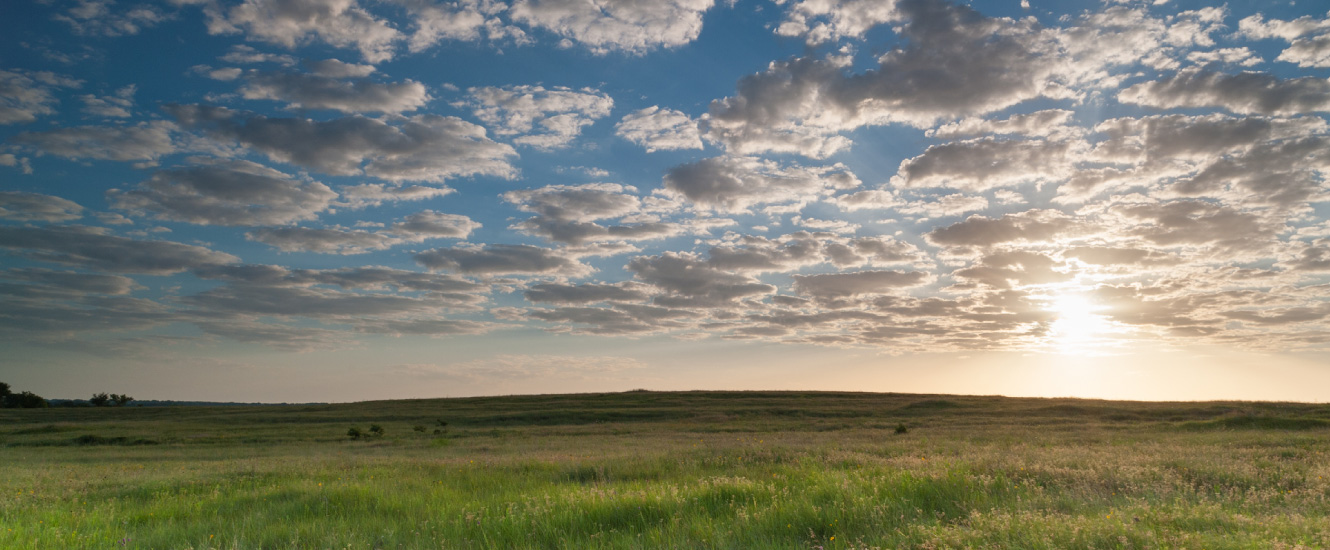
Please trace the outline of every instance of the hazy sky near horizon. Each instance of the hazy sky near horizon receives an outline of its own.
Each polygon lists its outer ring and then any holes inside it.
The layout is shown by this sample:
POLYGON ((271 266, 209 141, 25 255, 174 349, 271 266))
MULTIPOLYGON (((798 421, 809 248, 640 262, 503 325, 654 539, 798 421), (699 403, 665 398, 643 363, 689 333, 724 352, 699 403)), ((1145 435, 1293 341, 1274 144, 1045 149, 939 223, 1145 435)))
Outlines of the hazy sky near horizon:
POLYGON ((161 0, 16 0, 0 22, 0 380, 54 398, 114 391, 155 399, 310 401, 632 389, 821 389, 1160 399, 1330 399, 1330 14, 1317 2, 951 2, 940 0, 161 0))

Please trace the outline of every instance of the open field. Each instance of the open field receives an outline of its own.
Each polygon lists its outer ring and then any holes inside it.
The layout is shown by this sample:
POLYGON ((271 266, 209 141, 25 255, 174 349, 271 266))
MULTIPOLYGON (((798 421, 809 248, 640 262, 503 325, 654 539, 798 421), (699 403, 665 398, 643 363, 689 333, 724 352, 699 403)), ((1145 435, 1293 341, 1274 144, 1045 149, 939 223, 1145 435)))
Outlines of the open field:
POLYGON ((311 406, 0 410, 0 548, 1020 548, 1330 548, 1330 405, 1274 403, 1153 403, 884 394, 757 392, 632 393, 401 401, 311 406), (347 429, 381 425, 387 435, 351 441, 347 429), (448 422, 443 435, 434 434, 439 419, 448 422))

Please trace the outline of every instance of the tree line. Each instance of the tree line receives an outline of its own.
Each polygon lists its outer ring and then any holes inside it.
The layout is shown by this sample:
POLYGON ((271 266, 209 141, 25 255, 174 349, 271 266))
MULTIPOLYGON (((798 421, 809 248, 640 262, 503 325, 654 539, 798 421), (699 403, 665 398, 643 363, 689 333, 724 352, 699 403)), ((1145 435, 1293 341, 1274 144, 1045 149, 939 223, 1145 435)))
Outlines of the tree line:
MULTIPOLYGON (((8 383, 0 382, 0 407, 7 408, 46 408, 50 406, 50 401, 34 393, 27 391, 15 393, 8 383)), ((99 407, 124 406, 135 399, 127 394, 107 393, 95 393, 86 402, 78 401, 69 406, 92 406, 99 407)))

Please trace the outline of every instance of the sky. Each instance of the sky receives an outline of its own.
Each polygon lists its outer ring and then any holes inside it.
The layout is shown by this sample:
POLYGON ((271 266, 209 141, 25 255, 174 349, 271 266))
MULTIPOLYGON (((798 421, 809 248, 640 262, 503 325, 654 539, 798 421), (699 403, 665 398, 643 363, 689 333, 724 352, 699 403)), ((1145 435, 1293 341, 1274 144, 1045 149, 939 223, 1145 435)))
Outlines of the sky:
POLYGON ((0 381, 49 397, 77 398, 108 390, 147 399, 290 402, 653 389, 798 389, 1146 399, 1330 400, 1330 13, 1318 2, 799 0, 13 0, 0 22, 0 247, 0 381))

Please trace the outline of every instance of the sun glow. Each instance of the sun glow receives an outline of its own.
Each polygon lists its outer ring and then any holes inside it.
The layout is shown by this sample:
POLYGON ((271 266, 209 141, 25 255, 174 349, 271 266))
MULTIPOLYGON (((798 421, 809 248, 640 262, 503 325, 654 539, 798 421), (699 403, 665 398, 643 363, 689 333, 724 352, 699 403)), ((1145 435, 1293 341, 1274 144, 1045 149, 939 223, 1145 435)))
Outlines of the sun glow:
POLYGON ((1114 328, 1112 323, 1104 316, 1098 313, 1106 308, 1078 294, 1061 294, 1052 297, 1047 309, 1058 316, 1051 325, 1049 334, 1053 344, 1063 353, 1087 353, 1107 343, 1107 338, 1114 328))

